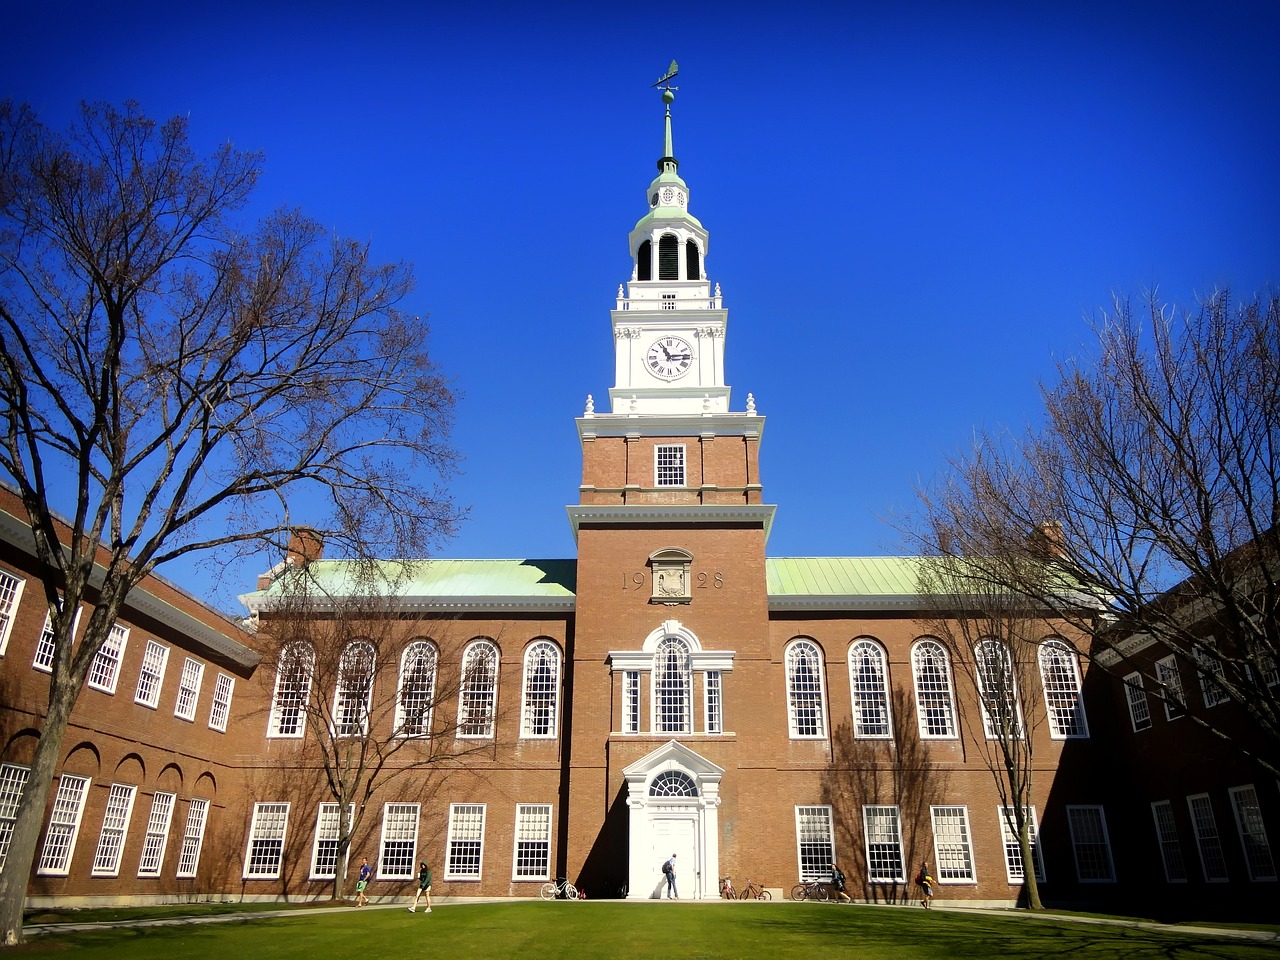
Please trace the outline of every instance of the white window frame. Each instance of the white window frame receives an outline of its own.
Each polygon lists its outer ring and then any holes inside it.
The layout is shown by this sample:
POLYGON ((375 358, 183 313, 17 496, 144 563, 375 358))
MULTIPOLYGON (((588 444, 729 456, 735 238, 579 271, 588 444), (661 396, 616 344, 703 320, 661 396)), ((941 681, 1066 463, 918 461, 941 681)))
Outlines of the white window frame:
POLYGON ((717 735, 724 733, 723 708, 723 676, 720 670, 708 670, 703 673, 704 693, 704 714, 705 730, 707 734, 717 735))
POLYGON ((1051 738, 1057 740, 1089 738, 1090 734, 1082 691, 1082 680, 1077 652, 1061 638, 1053 637, 1040 642, 1037 657, 1051 738))
POLYGON ((170 648, 154 639, 147 639, 143 659, 139 672, 138 682, 135 693, 135 702, 151 709, 158 708, 163 680, 165 675, 170 648))
POLYGON ((826 740, 827 712, 823 654, 817 643, 807 638, 796 638, 789 643, 784 654, 788 725, 790 739, 826 740), (800 676, 800 667, 812 673, 808 676, 800 676), (808 718, 811 710, 813 714, 811 725, 808 718))
POLYGON ((1142 675, 1138 672, 1134 672, 1122 678, 1132 730, 1136 733, 1151 729, 1153 724, 1149 701, 1145 689, 1142 675))
POLYGON ((26 581, 9 571, 0 569, 0 657, 5 655, 12 631, 14 621, 26 581))
POLYGON ((60 778, 37 870, 37 875, 52 876, 67 876, 78 837, 79 829, 92 778, 63 773, 60 778))
POLYGON ((399 671, 394 729, 396 735, 406 737, 424 737, 430 734, 433 713, 438 656, 435 644, 426 639, 418 638, 409 643, 402 652, 399 671))
POLYGON ((135 785, 113 783, 110 789, 97 846, 90 875, 97 877, 115 877, 119 875, 119 869, 137 790, 135 785))
MULTIPOLYGON (((51 613, 46 610, 46 617, 41 633, 38 638, 33 657, 32 667, 40 672, 51 673, 53 662, 56 652, 51 613)), ((78 608, 75 614, 72 630, 72 636, 73 640, 78 631, 81 618, 82 609, 78 608)), ((59 598, 59 606, 63 600, 59 598)))
POLYGON ((1012 652, 1006 644, 994 638, 988 638, 979 642, 974 648, 975 668, 980 708, 986 740, 997 740, 1001 739, 1001 732, 996 725, 997 717, 993 716, 987 704, 999 697, 1005 704, 1004 708, 1011 716, 1013 728, 1009 735, 1019 739, 1025 737, 1025 727, 1012 652), (985 655, 983 651, 997 651, 1002 662, 998 674, 993 675, 988 668, 994 658, 985 655))
POLYGON ((1170 721, 1183 717, 1186 712, 1186 699, 1176 655, 1171 654, 1155 662, 1156 678, 1159 683, 1161 695, 1164 706, 1166 720, 1170 721))
POLYGON ((227 729, 234 694, 235 678, 220 672, 217 677, 211 701, 208 726, 215 731, 225 733, 227 729))
POLYGON ((1174 815, 1171 801, 1164 800, 1151 803, 1154 826, 1167 883, 1188 883, 1188 874, 1174 815))
POLYGON ((622 733, 627 734, 640 734, 641 700, 640 671, 629 670, 623 672, 623 680, 622 733))
POLYGON ((368 734, 376 665, 376 651, 372 643, 366 639, 358 639, 347 643, 340 656, 331 717, 332 730, 335 737, 364 737, 368 734))
MULTIPOLYGON (((1025 882, 1025 864, 1022 857, 1011 807, 1003 806, 997 808, 997 818, 999 822, 1008 882, 1012 885, 1019 885, 1025 882)), ((1039 882, 1046 882, 1047 878, 1043 854, 1040 848, 1037 812, 1035 806, 1025 808, 1029 823, 1029 840, 1036 877, 1039 882)))
MULTIPOLYGON (((320 802, 317 811, 309 878, 313 880, 332 880, 337 878, 340 858, 342 876, 346 876, 350 853, 349 846, 344 857, 339 858, 337 847, 340 841, 341 825, 340 803, 332 802, 320 802), (326 852, 323 864, 328 864, 332 859, 333 871, 322 870, 321 853, 323 848, 326 852), (331 845, 332 857, 329 857, 327 852, 330 847, 321 845, 331 845)), ((347 825, 349 830, 354 814, 354 804, 349 804, 347 810, 347 825)))
POLYGON ((278 879, 281 875, 291 802, 255 802, 242 876, 247 880, 278 879))
POLYGON ((1067 805, 1066 810, 1071 839, 1077 879, 1081 884, 1116 883, 1115 867, 1103 805, 1067 805))
POLYGON ((1188 795, 1187 801, 1205 883, 1224 883, 1230 880, 1220 833, 1210 797, 1207 793, 1188 795))
MULTIPOLYGON (((1224 665, 1220 657, 1204 646, 1196 645, 1192 651, 1201 688, 1203 703, 1206 708, 1213 708, 1229 701, 1230 697, 1222 685, 1221 680, 1224 676, 1224 665)), ((1204 642, 1211 643, 1211 639, 1204 642)))
POLYGON ((688 467, 686 445, 682 444, 655 444, 654 463, 654 486, 660 488, 686 488, 688 467))
POLYGON ((935 639, 927 637, 917 640, 912 649, 911 660, 916 702, 918 728, 921 739, 958 739, 958 731, 954 684, 950 657, 944 645, 935 639), (931 721, 931 717, 945 722, 945 732, 935 732, 929 728, 942 725, 931 721), (945 684, 945 689, 939 689, 939 684, 945 684), (929 658, 928 662, 923 662, 926 654, 929 658))
POLYGON ((524 739, 555 739, 558 735, 559 694, 561 670, 560 649, 551 640, 537 640, 525 650, 522 690, 521 721, 520 737, 524 739))
POLYGON ((901 817, 898 805, 864 804, 862 808, 867 875, 867 883, 901 883, 906 881, 906 873, 901 828, 901 817))
POLYGON ((478 740, 493 739, 495 735, 495 725, 498 702, 500 667, 500 653, 496 645, 488 639, 477 639, 468 644, 464 652, 462 662, 462 680, 458 699, 457 738, 478 740))
POLYGON ((545 881, 550 879, 550 866, 553 806, 549 804, 517 804, 516 809, 512 861, 512 881, 517 882, 545 881))
POLYGON ((176 794, 168 792, 155 792, 153 796, 137 873, 139 878, 159 877, 161 873, 174 811, 176 807, 176 794))
POLYGON ((933 875, 940 884, 973 884, 977 882, 972 833, 967 805, 935 805, 930 807, 935 869, 933 875))
POLYGON ((191 878, 197 875, 202 849, 202 843, 208 819, 209 800, 202 798, 190 798, 187 816, 184 827, 183 839, 175 875, 179 878, 191 878))
MULTIPOLYGON (((444 880, 477 881, 482 879, 486 809, 486 803, 474 804, 452 803, 450 807, 450 813, 446 847, 444 880), (455 844, 475 845, 475 871, 457 869, 463 859, 462 849, 455 851, 455 844)), ((473 858, 468 855, 465 859, 469 865, 473 858)))
POLYGON ((385 803, 383 810, 377 876, 380 880, 412 880, 416 875, 416 860, 420 810, 419 803, 385 803), (397 864, 401 864, 401 869, 395 870, 397 864))
POLYGON ((1242 850, 1251 881, 1256 882, 1273 882, 1278 880, 1275 862, 1266 832, 1256 789, 1251 783, 1228 789, 1242 850))
POLYGON ((30 767, 4 762, 0 767, 0 870, 4 865, 8 849, 16 823, 16 814, 22 791, 30 773, 30 767))
POLYGON ((650 731, 666 737, 693 734, 693 675, 690 646, 681 638, 669 634, 660 640, 655 651, 653 668, 651 672, 650 731))
POLYGON ((175 702, 174 716, 185 721, 194 721, 205 667, 204 663, 188 656, 185 659, 175 702))
POLYGON ((830 864, 836 862, 833 814, 831 805, 795 805, 798 877, 802 881, 825 881, 830 879, 830 864))
POLYGON ((849 649, 848 660, 852 705, 853 730, 855 739, 892 739, 893 731, 888 685, 888 659, 884 648, 875 640, 863 637, 855 641, 849 649))
POLYGON ((106 638, 95 655, 90 667, 87 678, 87 687, 113 696, 116 692, 125 650, 129 639, 130 629, 117 623, 112 625, 106 638))
POLYGON ((306 641, 294 641, 281 649, 272 698, 272 704, 268 722, 267 738, 297 739, 304 738, 315 670, 315 650, 306 641), (289 703, 283 702, 282 695, 289 695, 289 703))

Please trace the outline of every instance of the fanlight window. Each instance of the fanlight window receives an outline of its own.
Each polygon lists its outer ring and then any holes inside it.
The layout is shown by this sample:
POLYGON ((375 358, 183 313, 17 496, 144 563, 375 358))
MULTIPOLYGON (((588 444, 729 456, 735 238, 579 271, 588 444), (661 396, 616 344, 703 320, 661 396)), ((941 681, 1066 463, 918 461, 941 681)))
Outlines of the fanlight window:
POLYGON ((981 641, 975 649, 975 659, 985 732, 987 739, 1018 738, 1022 737, 1022 730, 1014 663, 1007 647, 995 639, 981 641))
POLYGON ((891 734, 890 729, 886 658, 883 650, 875 641, 864 639, 856 642, 850 650, 849 661, 853 703, 854 734, 859 738, 888 738, 891 734))
POLYGON ((269 736, 292 737, 301 737, 304 731, 314 665, 314 652, 310 645, 300 640, 288 645, 281 651, 269 727, 269 736))
POLYGON ((666 637, 659 643, 655 656, 653 676, 654 726, 655 732, 663 734, 685 734, 691 732, 691 673, 688 648, 683 641, 675 637, 666 637))
POLYGON ((523 705, 521 735, 525 737, 554 737, 556 733, 556 718, 560 660, 559 651, 553 643, 542 641, 530 647, 525 656, 524 701, 523 705))
POLYGON ((920 736, 927 738, 950 738, 956 735, 955 715, 950 666, 947 654, 942 645, 934 640, 926 639, 918 642, 912 652, 912 665, 914 677, 920 736))
POLYGON ((694 780, 686 773, 680 771, 670 770, 660 774, 653 780, 648 794, 653 797, 695 797, 699 795, 694 780))
POLYGON ((1087 721, 1081 693, 1081 682, 1075 653, 1063 640, 1049 639, 1042 644, 1039 653, 1039 662, 1051 734, 1054 739, 1081 738, 1089 736, 1087 721))

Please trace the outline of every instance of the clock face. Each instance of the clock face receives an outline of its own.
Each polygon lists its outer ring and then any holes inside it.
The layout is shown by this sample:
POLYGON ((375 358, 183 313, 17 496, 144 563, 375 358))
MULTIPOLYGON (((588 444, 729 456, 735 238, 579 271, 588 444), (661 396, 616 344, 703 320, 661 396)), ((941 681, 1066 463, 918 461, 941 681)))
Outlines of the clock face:
POLYGON ((652 375, 665 380, 674 380, 684 375, 692 366, 693 352, 687 341, 677 336, 663 336, 656 340, 648 349, 645 360, 646 367, 652 375))

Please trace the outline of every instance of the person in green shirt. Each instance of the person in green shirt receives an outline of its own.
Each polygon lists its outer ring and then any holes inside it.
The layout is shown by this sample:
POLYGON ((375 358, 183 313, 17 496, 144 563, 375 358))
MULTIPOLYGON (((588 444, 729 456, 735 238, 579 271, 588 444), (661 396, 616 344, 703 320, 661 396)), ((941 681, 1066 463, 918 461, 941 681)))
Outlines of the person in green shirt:
POLYGON ((425 861, 421 861, 418 879, 418 889, 415 893, 412 905, 407 908, 410 913, 414 912, 420 898, 425 894, 426 906, 424 913, 431 913, 431 890, 432 876, 430 868, 425 861))

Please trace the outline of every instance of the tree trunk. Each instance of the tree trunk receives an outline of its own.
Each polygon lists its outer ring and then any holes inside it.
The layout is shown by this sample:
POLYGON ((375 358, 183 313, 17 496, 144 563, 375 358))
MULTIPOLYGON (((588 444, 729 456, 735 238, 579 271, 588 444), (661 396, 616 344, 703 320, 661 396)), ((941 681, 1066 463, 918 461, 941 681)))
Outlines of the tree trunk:
POLYGON ((1035 910, 1043 909, 1038 887, 1038 879, 1036 862, 1033 858, 1029 834, 1029 821, 1028 817, 1023 817, 1018 825, 1018 840, 1024 866, 1024 884, 1027 894, 1029 908, 1035 910))
POLYGON ((69 678, 64 675, 60 689, 51 692, 48 710, 36 748, 31 770, 17 806, 14 827, 3 869, 0 873, 0 922, 3 932, 2 945, 9 948, 23 942, 23 915, 27 891, 53 779, 60 757, 63 739, 79 690, 79 685, 66 682, 69 678))

